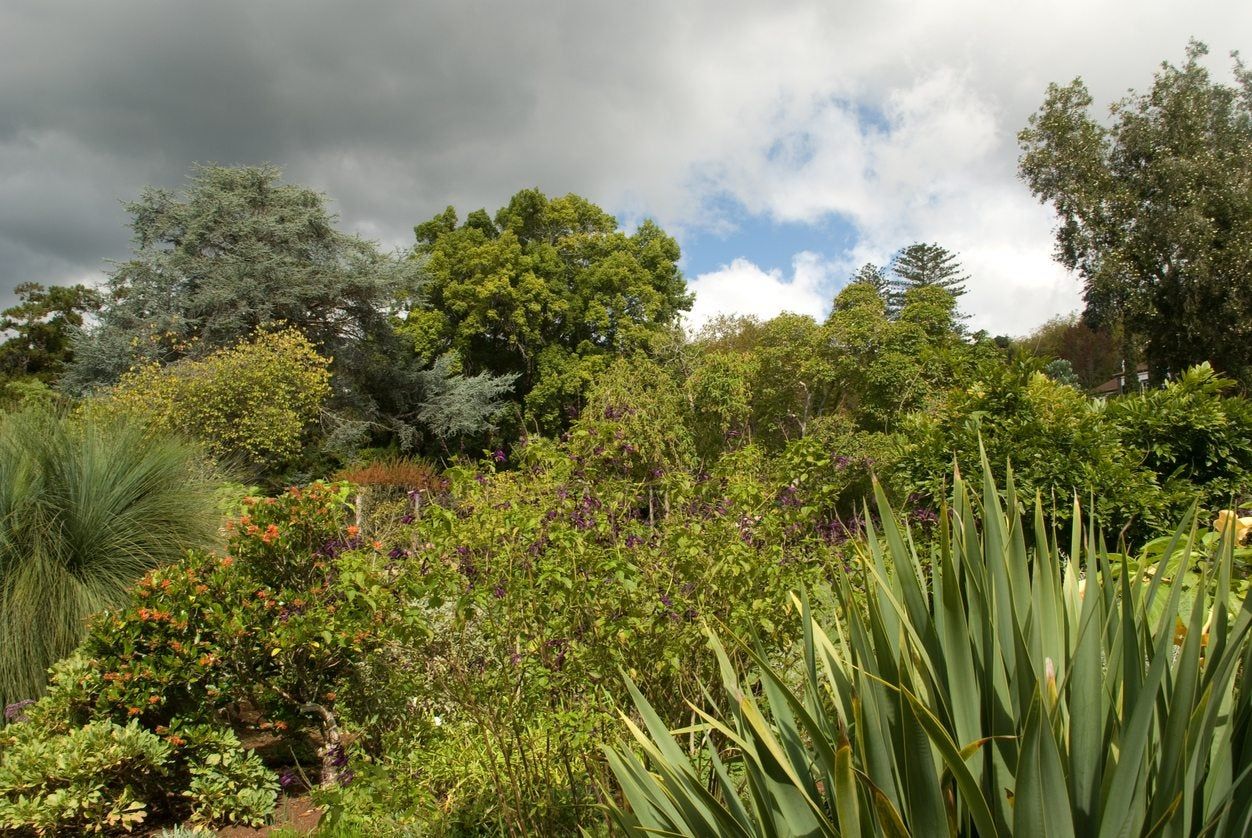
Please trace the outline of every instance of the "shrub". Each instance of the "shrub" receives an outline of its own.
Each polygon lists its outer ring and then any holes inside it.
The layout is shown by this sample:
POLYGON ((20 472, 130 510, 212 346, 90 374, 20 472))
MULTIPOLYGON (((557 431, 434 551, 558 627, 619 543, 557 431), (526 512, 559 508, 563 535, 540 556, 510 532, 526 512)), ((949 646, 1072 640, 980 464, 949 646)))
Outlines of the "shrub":
MULTIPOLYGON (((286 759, 293 750, 320 758, 322 784, 348 781, 348 724, 370 744, 373 729, 393 726, 394 713, 373 686, 383 648, 405 614, 389 588, 388 559, 361 541, 354 527, 346 524, 348 486, 315 484, 272 498, 247 498, 247 513, 228 525, 227 556, 193 551, 182 560, 151 571, 135 585, 126 606, 98 614, 76 655, 56 665, 48 694, 32 705, 13 710, 26 718, 14 728, 26 740, 83 737, 82 728, 132 725, 174 747, 159 773, 160 794, 141 795, 135 783, 108 781, 99 798, 115 803, 128 787, 158 822, 195 821, 205 823, 260 820, 273 805, 274 773, 243 749, 229 725, 263 731, 286 759)), ((15 787, 45 782, 36 765, 28 761, 10 765, 15 787)))
POLYGON ((978 377, 968 385, 936 395, 927 409, 906 417, 901 429, 902 445, 896 465, 891 469, 890 481, 901 497, 915 493, 936 507, 947 494, 954 460, 962 473, 978 474, 983 450, 992 463, 1005 464, 1010 458, 1024 498, 1041 492, 1049 519, 1061 524, 1069 519, 1074 496, 1093 500, 1093 511, 1111 541, 1125 535, 1131 543, 1141 542, 1145 536, 1169 529, 1189 502, 1162 492, 1154 474, 1142 466, 1143 452, 1123 442, 1101 403, 1066 385, 1059 384, 1027 365, 1007 366, 998 361, 983 366, 978 377))
POLYGON ((216 540, 217 525, 212 482, 193 447, 164 436, 151 437, 139 424, 124 418, 74 419, 36 409, 0 418, 0 705, 41 694, 49 665, 72 651, 82 639, 86 618, 100 609, 125 602, 127 588, 152 567, 174 560, 190 548, 206 546, 216 540))
POLYGON ((55 734, 30 723, 15 724, 0 757, 0 828, 35 834, 92 833, 125 834, 151 819, 187 819, 194 823, 263 823, 274 804, 277 784, 255 755, 242 749, 234 734, 202 726, 181 726, 161 736, 140 726, 135 719, 123 726, 101 719, 55 734))
MULTIPOLYGON (((651 408, 630 412, 639 402, 598 400, 595 394, 565 445, 538 439, 510 452, 506 471, 490 459, 477 469, 453 469, 450 497, 430 506, 394 542, 411 611, 419 614, 386 677, 389 693, 413 699, 412 717, 388 737, 377 777, 377 808, 404 806, 403 814, 434 834, 479 830, 518 834, 569 834, 593 823, 606 768, 598 749, 615 728, 615 701, 627 698, 618 681, 623 670, 665 699, 662 713, 676 725, 691 719, 686 700, 699 701, 701 678, 714 672, 692 652, 703 644, 702 621, 715 622, 733 632, 757 631, 779 660, 788 659, 792 619, 787 592, 800 584, 816 588, 843 553, 810 527, 789 528, 793 520, 745 453, 726 474, 692 475, 637 418, 651 408), (657 478, 655 462, 678 467, 657 478)), ((359 791, 343 804, 358 814, 372 809, 359 791)))
MULTIPOLYGON (((1007 515, 985 462, 981 512, 958 477, 931 576, 880 494, 886 550, 871 533, 865 558, 866 604, 851 599, 852 579, 839 581, 840 616, 829 635, 805 612, 805 661, 798 689, 758 653, 754 674, 741 678, 721 643, 714 640, 728 702, 712 713, 697 707, 703 748, 695 754, 680 744, 640 691, 631 688, 641 724, 630 723, 636 752, 620 745, 608 754, 624 798, 611 817, 627 835, 676 834, 1173 835, 1246 834, 1252 817, 1247 756, 1252 745, 1252 691, 1242 670, 1252 652, 1252 598, 1230 603, 1232 540, 1229 536, 1189 608, 1181 608, 1182 585, 1167 585, 1165 569, 1134 561, 1114 571, 1095 534, 1083 530, 1077 513, 1066 555, 1044 535, 1043 509, 1035 507, 1035 549, 1028 549, 1013 483, 1007 484, 1007 515)), ((1185 522, 1165 556, 1195 548, 1185 522)))
POLYGON ((1228 504, 1232 497, 1241 501, 1252 489, 1252 404, 1246 397, 1232 393, 1235 383, 1218 375, 1207 363, 1184 372, 1180 378, 1159 388, 1111 400, 1106 411, 1123 445, 1142 453, 1144 464, 1169 491, 1189 499, 1199 491, 1203 506, 1212 511, 1228 504))
POLYGON ((330 393, 329 359, 320 356, 306 337, 293 328, 280 331, 259 333, 252 341, 214 352, 198 360, 187 359, 165 366, 154 363, 127 372, 95 409, 138 416, 161 431, 181 433, 202 440, 215 457, 274 470, 290 462, 300 451, 306 435, 318 418, 321 406, 330 393))

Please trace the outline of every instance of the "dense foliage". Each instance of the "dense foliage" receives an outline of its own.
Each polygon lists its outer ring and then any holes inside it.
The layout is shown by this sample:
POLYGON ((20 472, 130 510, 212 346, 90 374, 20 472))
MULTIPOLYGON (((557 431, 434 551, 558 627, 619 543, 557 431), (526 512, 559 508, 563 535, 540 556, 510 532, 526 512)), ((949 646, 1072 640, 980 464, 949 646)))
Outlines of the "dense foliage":
POLYGON ((291 462, 302 450, 330 392, 329 360, 319 355, 309 341, 297 330, 262 333, 253 339, 196 359, 187 358, 165 366, 153 362, 125 373, 92 410, 129 415, 161 432, 195 437, 203 441, 212 456, 254 469, 273 470, 291 462))
POLYGON ((1252 77, 1235 55, 1235 85, 1215 82, 1201 62, 1207 48, 1193 40, 1182 67, 1164 63, 1148 92, 1131 94, 1113 105, 1111 125, 1088 112, 1093 101, 1082 80, 1050 86, 1044 103, 1020 135, 1022 175, 1034 193, 1058 212, 1057 256, 1066 267, 1079 271, 1085 282, 1086 316, 1092 324, 1116 325, 1123 335, 1123 356, 1132 370, 1138 342, 1142 342, 1155 382, 1206 360, 1245 383, 1252 381, 1252 352, 1247 323, 1252 322, 1252 293, 1247 278, 1252 255, 1252 119, 1252 77))
POLYGON ((675 323, 677 315, 691 305, 676 263, 680 254, 676 242, 649 220, 628 236, 610 214, 575 194, 551 199, 534 189, 519 192, 492 218, 483 210, 472 211, 461 224, 453 207, 415 228, 418 243, 414 254, 421 259, 428 281, 421 292, 422 305, 409 313, 402 330, 421 356, 431 361, 444 352, 454 351, 472 373, 512 374, 517 377, 516 399, 525 405, 527 423, 542 431, 560 430, 583 392, 577 371, 597 357, 645 350, 657 332, 675 323))
POLYGON ((84 620, 95 612, 124 602, 129 587, 151 568, 176 560, 187 549, 211 545, 217 529, 213 486, 193 447, 168 437, 152 437, 139 423, 122 419, 79 420, 38 409, 0 417, 0 705, 32 698, 42 693, 47 668, 73 650, 83 637, 84 620))
POLYGON ((273 167, 198 167, 184 192, 147 191, 129 207, 136 246, 100 292, 25 285, 0 327, 0 625, 0 831, 25 836, 259 824, 275 816, 277 794, 306 795, 326 814, 320 835, 602 834, 608 828, 702 834, 1073 834, 1247 832, 1249 630, 1249 548, 1229 549, 1252 531, 1252 412, 1244 354, 1247 203, 1240 191, 1246 104, 1203 74, 1194 45, 1185 68, 1164 68, 1151 95, 1125 101, 1107 128, 1089 121, 1081 84, 1055 89, 1024 135, 1023 174, 1061 212, 1061 257, 1088 280, 1088 318, 1058 318, 1022 340, 967 331, 959 304, 970 277, 940 244, 905 245, 885 268, 867 264, 835 293, 829 316, 719 317, 689 335, 679 324, 689 305, 675 240, 649 220, 630 231, 585 198, 522 190, 496 213, 447 211, 417 226, 415 247, 394 255, 338 230, 324 195, 282 181, 273 167), (961 478, 990 471, 1013 476, 974 499, 961 478), (1146 344, 1157 382, 1138 390, 1133 355, 1146 344), (261 487, 211 483, 205 463, 261 487), (1169 535, 1190 514, 1219 530, 1169 535), (1130 386, 1099 386, 1120 371, 1130 386))
MULTIPOLYGON (((639 721, 625 719, 636 740, 609 753, 627 804, 613 807, 613 818, 627 835, 1140 835, 1246 834, 1252 823, 1246 753, 1252 745, 1252 693, 1242 670, 1252 652, 1252 596, 1231 600, 1234 528, 1229 528, 1187 605, 1181 584, 1168 585, 1162 565, 1123 561, 1117 571, 1077 514, 1068 545, 1055 544, 1044 530, 1043 507, 1036 507, 1032 549, 1011 481, 1006 488, 1007 514, 985 463, 980 505, 959 479, 934 558, 919 554, 879 494, 885 546, 871 535, 863 568, 838 579, 839 616, 828 633, 804 611, 805 662, 798 680, 757 653, 754 672, 745 678, 714 637, 726 697, 715 712, 693 705, 700 750, 682 746, 641 690, 632 690, 639 721)), ((1192 553, 1200 546, 1185 521, 1164 556, 1192 553)))

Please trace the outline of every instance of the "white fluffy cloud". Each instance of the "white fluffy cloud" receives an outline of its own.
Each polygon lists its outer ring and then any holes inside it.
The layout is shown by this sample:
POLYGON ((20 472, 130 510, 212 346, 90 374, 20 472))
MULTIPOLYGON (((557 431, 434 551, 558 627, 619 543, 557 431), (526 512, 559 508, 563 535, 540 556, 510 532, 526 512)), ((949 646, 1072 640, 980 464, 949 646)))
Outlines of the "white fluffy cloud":
POLYGON ((701 274, 689 281, 689 288, 695 293, 695 301, 687 319, 688 328, 695 330, 718 315, 752 314, 766 319, 786 311, 821 318, 828 307, 828 299, 824 290, 829 284, 829 266, 823 263, 818 255, 810 252, 801 252, 793 257, 791 277, 786 277, 777 269, 766 271, 746 259, 737 259, 715 271, 701 274))

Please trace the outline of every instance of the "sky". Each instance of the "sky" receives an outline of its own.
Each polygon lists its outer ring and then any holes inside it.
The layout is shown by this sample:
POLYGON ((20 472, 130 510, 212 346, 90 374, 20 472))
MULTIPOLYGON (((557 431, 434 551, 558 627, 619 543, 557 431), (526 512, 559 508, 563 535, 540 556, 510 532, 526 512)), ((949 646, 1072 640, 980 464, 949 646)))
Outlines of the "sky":
POLYGON ((412 227, 445 208, 496 210, 519 188, 584 195, 631 226, 650 216, 678 239, 694 305, 687 321, 693 328, 720 312, 771 316, 785 310, 823 316, 840 286, 866 260, 881 264, 910 242, 936 242, 957 253, 971 277, 962 305, 972 328, 1016 336, 1081 305, 1081 283, 1052 260, 1054 219, 1016 176, 1017 133, 1041 103, 1048 83, 1083 77, 1101 110, 1131 89, 1146 90, 1161 60, 1181 63, 1189 36, 1210 45, 1209 65, 1218 78, 1229 78, 1230 50, 1252 47, 1252 2, 1100 1, 899 2, 892 0, 605 2, 363 0, 332 3, 315 0, 74 0, 4 0, 0 5, 0 303, 10 304, 18 282, 94 282, 131 251, 124 203, 148 185, 180 189, 195 163, 280 165, 287 180, 326 192, 346 229, 398 250, 412 246, 412 227))

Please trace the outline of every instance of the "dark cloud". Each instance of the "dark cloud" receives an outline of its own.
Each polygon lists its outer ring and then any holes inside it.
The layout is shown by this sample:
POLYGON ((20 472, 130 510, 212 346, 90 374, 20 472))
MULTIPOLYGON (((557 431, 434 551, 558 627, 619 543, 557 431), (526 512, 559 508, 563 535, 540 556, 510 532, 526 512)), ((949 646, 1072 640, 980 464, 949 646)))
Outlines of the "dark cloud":
MULTIPOLYGON (((634 2, 319 2, 315 0, 108 0, 7 0, 0 13, 0 303, 23 281, 67 282, 100 276, 107 259, 125 258, 130 245, 123 202, 148 185, 179 187, 195 162, 279 164, 291 179, 331 195, 346 226, 391 246, 408 246, 412 226, 451 203, 464 210, 498 206, 519 187, 538 186, 552 193, 577 191, 619 213, 656 215, 675 231, 727 224, 707 203, 728 198, 763 216, 804 220, 835 212, 853 220, 865 242, 934 237, 904 202, 936 180, 1017 193, 1026 206, 1034 202, 1014 185, 1012 136, 1050 81, 1084 74, 1099 97, 1144 84, 1161 57, 1180 57, 1186 34, 1218 38, 1249 23, 1250 12, 1233 0, 1204 7, 1191 27, 1183 11, 1065 0, 996 11, 970 0, 923 6, 901 0, 757 3, 722 0, 634 2), (953 86, 956 110, 993 114, 984 157, 960 164, 986 175, 930 177, 914 189, 909 166, 862 149, 883 127, 855 116, 878 113, 946 67, 972 82, 953 86), (840 152, 790 161, 770 156, 787 137, 817 137, 840 152), (1137 17, 1134 39, 1122 33, 1129 17, 1137 17), (871 187, 896 182, 891 195, 871 187)), ((962 159, 939 148, 927 160, 962 159)), ((888 126, 907 139, 909 124, 888 126)), ((1236 45, 1214 41, 1215 55, 1236 45)), ((1047 241, 1030 251, 1046 259, 1047 241)))

